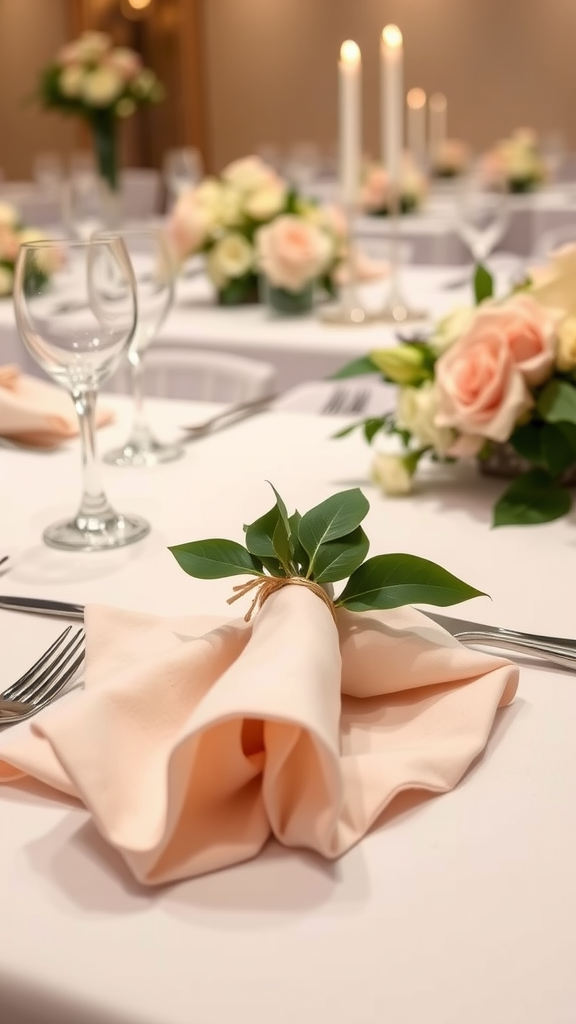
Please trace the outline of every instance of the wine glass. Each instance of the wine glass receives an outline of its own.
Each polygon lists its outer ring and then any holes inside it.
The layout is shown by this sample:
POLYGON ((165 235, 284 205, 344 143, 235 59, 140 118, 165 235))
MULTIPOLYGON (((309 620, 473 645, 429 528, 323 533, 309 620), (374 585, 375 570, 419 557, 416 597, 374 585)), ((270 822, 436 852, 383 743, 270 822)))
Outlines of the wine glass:
POLYGON ((141 516, 118 514, 107 500, 101 482, 96 450, 95 411, 98 388, 113 372, 132 339, 136 322, 136 290, 133 271, 124 243, 117 237, 85 242, 60 240, 34 241, 21 246, 15 269, 14 300, 17 326, 26 348, 45 371, 71 394, 78 417, 83 469, 83 490, 79 510, 75 516, 48 526, 43 535, 47 544, 60 549, 89 551, 108 550, 137 541, 149 533, 149 524, 141 516), (83 300, 82 310, 69 304, 70 295, 83 300))
POLYGON ((510 214, 508 198, 504 183, 489 179, 478 170, 464 178, 457 192, 455 204, 456 229, 460 237, 469 250, 475 264, 485 262, 501 240, 508 226, 510 214))
POLYGON ((164 178, 169 195, 173 203, 187 189, 195 186, 200 182, 202 175, 202 159, 198 150, 192 146, 183 148, 168 150, 164 156, 163 165, 164 178))
POLYGON ((62 215, 64 224, 70 237, 82 241, 88 241, 93 233, 104 228, 106 221, 105 203, 100 182, 95 172, 87 170, 71 175, 65 182, 62 189, 62 215))
MULTIPOLYGON (((137 306, 136 326, 127 355, 130 366, 134 399, 134 418, 130 436, 124 445, 105 454, 104 461, 119 466, 149 466, 174 460, 184 455, 184 448, 175 444, 162 444, 154 437, 145 415, 143 382, 144 360, 147 349, 157 334, 173 304, 175 286, 176 264, 166 231, 158 227, 122 230, 120 234, 132 264, 136 288, 137 306)), ((113 232, 100 232, 93 237, 101 239, 117 237, 113 232)))

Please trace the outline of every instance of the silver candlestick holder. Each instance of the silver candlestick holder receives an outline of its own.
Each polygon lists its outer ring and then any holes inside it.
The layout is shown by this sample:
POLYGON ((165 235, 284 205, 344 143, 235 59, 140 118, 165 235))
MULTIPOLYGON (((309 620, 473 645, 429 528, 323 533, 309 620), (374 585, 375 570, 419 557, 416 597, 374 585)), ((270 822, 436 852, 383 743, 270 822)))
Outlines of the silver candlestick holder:
POLYGON ((354 242, 355 238, 355 225, 356 209, 353 204, 346 204, 344 208, 345 228, 347 241, 345 258, 343 262, 344 280, 342 284, 339 304, 322 311, 321 316, 322 321, 334 325, 357 327, 367 323, 369 319, 368 315, 358 296, 357 285, 357 273, 354 242))
POLYGON ((389 238, 390 270, 387 297, 384 306, 373 318, 389 323, 404 323, 427 318, 428 314, 425 310, 411 306, 401 287, 401 211, 400 206, 401 200, 400 187, 391 184, 388 215, 389 221, 389 238))

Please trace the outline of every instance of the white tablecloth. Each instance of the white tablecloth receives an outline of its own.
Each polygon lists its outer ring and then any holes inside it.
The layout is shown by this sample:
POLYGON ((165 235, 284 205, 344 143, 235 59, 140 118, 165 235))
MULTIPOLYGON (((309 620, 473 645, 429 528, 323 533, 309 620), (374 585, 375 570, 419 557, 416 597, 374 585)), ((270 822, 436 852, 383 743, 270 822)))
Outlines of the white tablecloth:
MULTIPOLYGON (((321 322, 319 316, 296 318, 273 318, 264 306, 259 305, 224 309, 216 307, 212 290, 204 277, 179 280, 176 304, 161 332, 157 344, 168 344, 183 348, 212 349, 231 352, 269 362, 275 366, 279 391, 308 380, 325 378, 346 362, 362 355, 370 349, 394 344, 395 329, 378 322, 355 328, 329 326, 321 322)), ((403 279, 406 294, 412 303, 429 311, 431 317, 436 318, 460 303, 471 302, 471 285, 465 283, 459 288, 442 288, 445 283, 452 284, 462 273, 452 268, 410 268, 406 269, 403 279)), ((35 374, 40 372, 24 349, 17 334, 11 299, 0 302, 0 363, 16 362, 35 374)), ((384 302, 387 285, 385 279, 364 287, 363 292, 367 306, 375 309, 384 302)), ((170 397, 184 397, 189 394, 187 381, 183 378, 180 392, 170 397)))
MULTIPOLYGON (((574 676, 542 666, 523 667, 518 697, 499 717, 487 751, 452 794, 406 805, 340 861, 330 865, 311 855, 269 845, 260 858, 243 866, 154 891, 143 891, 131 880, 119 858, 104 846, 81 808, 44 790, 16 785, 0 789, 0 1019, 3 1024, 291 1024, 296 1020, 334 1024, 489 1024, 573 1024, 576 1001, 576 833, 574 809, 576 685, 574 676)), ((185 460, 150 472, 106 469, 106 482, 116 506, 146 513, 155 527, 146 541, 113 554, 73 555, 47 550, 39 539, 43 525, 74 508, 78 495, 76 444, 46 456, 0 450, 0 549, 17 553, 12 570, 0 579, 0 591, 82 601, 100 601, 163 613, 224 612, 231 581, 199 583, 182 573, 165 546, 203 536, 242 536, 241 525, 269 506, 268 477, 291 505, 305 509, 334 490, 360 482, 373 502, 367 523, 373 551, 409 551, 436 559, 493 597, 475 600, 461 610, 466 616, 541 632, 574 635, 571 560, 575 544, 573 518, 538 528, 489 530, 490 507, 502 485, 436 470, 412 500, 383 500, 365 483, 369 453, 359 440, 332 441, 333 419, 267 413, 189 447, 185 460)), ((30 663, 57 630, 55 622, 0 610, 2 680, 6 684, 30 663)), ((154 407, 158 424, 171 436, 177 423, 205 414, 197 407, 168 402, 154 407)), ((102 448, 125 436, 126 419, 101 433, 102 448)))

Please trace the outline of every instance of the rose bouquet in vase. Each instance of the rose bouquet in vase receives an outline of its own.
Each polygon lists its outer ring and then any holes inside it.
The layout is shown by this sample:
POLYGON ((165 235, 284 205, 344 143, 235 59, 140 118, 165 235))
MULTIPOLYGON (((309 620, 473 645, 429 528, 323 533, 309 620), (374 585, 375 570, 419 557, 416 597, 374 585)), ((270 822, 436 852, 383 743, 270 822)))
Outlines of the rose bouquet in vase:
POLYGON ((494 299, 492 277, 480 266, 475 275, 476 307, 457 309, 438 323, 433 333, 389 349, 377 350, 343 368, 336 377, 375 372, 398 387, 396 412, 346 427, 341 436, 360 426, 369 442, 382 433, 395 436, 401 447, 400 453, 378 453, 372 473, 385 492, 398 494, 410 491, 417 466, 424 457, 450 462, 475 457, 483 472, 513 479, 495 505, 493 525, 544 523, 568 513, 572 504, 570 487, 576 483, 576 246, 568 246, 553 255, 549 266, 533 271, 530 280, 501 300, 494 299))
POLYGON ((511 193, 524 193, 534 191, 545 182, 547 175, 546 163, 540 152, 537 135, 530 129, 518 129, 507 139, 499 141, 483 158, 483 171, 485 178, 499 188, 505 188, 511 193))
MULTIPOLYGON (((391 211, 392 200, 389 176, 386 170, 381 164, 374 162, 366 165, 363 172, 360 196, 360 208, 364 213, 374 216, 388 216, 391 211)), ((415 165, 409 154, 405 153, 403 160, 398 213, 406 214, 418 210, 422 205, 426 196, 427 186, 426 179, 415 165)))
POLYGON ((111 39, 107 34, 99 32, 85 32, 78 39, 62 48, 53 62, 42 72, 38 97, 45 108, 80 118, 86 122, 91 132, 98 169, 104 189, 113 196, 119 188, 117 130, 118 122, 133 115, 139 106, 159 102, 165 93, 154 71, 143 67, 140 56, 133 50, 122 47, 113 47, 111 39))
POLYGON ((179 263, 196 254, 204 254, 207 274, 216 291, 219 304, 226 306, 257 302, 265 295, 268 302, 281 313, 297 313, 309 308, 314 283, 318 281, 331 293, 334 288, 335 274, 343 258, 345 242, 337 215, 328 209, 301 198, 279 174, 254 155, 230 163, 218 177, 207 177, 198 186, 183 193, 178 200, 171 215, 170 232, 179 263), (259 280, 262 275, 266 280, 263 289, 259 280))
POLYGON ((453 138, 446 138, 440 143, 435 152, 431 168, 431 174, 436 179, 454 179, 464 174, 468 168, 470 161, 470 150, 468 144, 462 140, 453 138))

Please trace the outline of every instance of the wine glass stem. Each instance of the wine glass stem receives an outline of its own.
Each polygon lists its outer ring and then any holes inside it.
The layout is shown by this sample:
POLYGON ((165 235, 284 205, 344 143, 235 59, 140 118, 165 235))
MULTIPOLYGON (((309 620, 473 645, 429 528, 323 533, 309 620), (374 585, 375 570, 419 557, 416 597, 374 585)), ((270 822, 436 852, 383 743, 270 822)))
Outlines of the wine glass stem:
POLYGON ((150 440, 150 430, 147 422, 144 404, 144 397, 143 374, 144 366, 141 358, 137 357, 130 363, 132 371, 132 385, 134 404, 134 416, 130 442, 133 446, 140 447, 150 440))
POLYGON ((90 523, 113 513, 102 486, 96 446, 96 430, 95 413, 97 392, 91 389, 74 396, 74 403, 78 417, 82 457, 83 483, 82 498, 77 518, 86 520, 85 528, 90 528, 90 523))

